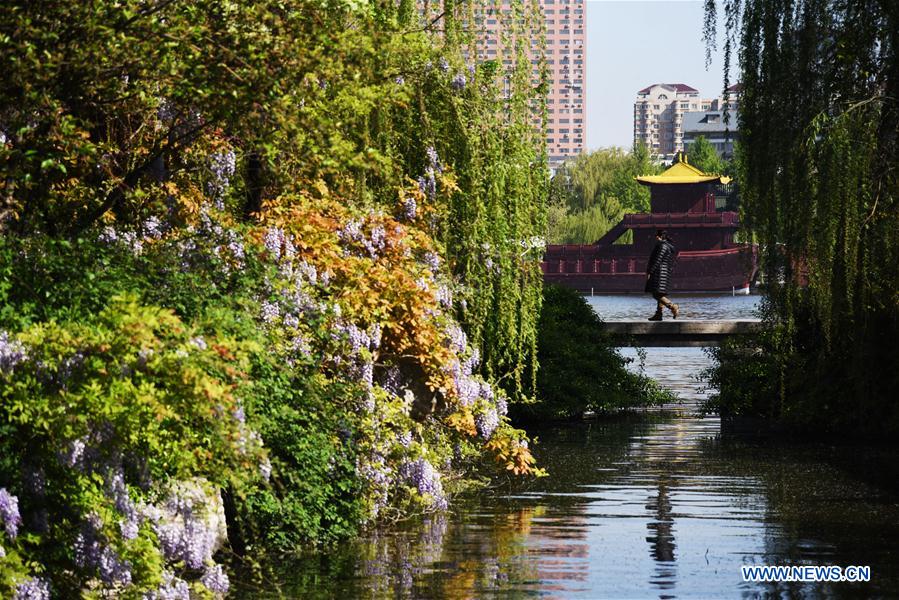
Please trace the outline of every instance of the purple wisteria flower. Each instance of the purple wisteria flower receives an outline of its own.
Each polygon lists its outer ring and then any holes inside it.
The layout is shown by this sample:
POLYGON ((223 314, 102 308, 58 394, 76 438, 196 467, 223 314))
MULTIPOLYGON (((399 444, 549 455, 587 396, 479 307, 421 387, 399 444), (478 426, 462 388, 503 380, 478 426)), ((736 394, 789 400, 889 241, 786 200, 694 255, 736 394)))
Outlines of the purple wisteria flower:
POLYGON ((402 75, 398 75, 395 79, 395 83, 398 85, 404 85, 405 81, 404 77, 402 75))
POLYGON ((17 537, 19 528, 22 522, 21 516, 19 510, 18 497, 9 493, 6 488, 0 488, 0 521, 2 521, 5 532, 10 539, 14 539, 17 537))
POLYGON ((445 73, 449 73, 450 65, 448 61, 445 57, 441 57, 439 60, 438 64, 441 71, 445 73))
POLYGON ((505 417, 508 413, 508 404, 505 398, 498 398, 496 402, 497 412, 500 415, 505 417))
POLYGON ((121 535, 126 540, 131 540, 137 537, 142 519, 137 507, 130 497, 124 478, 123 466, 119 465, 107 474, 107 495, 114 500, 116 508, 123 517, 119 524, 121 535))
POLYGON ((207 192, 215 201, 216 208, 220 209, 224 209, 223 198, 230 184, 230 178, 234 175, 236 166, 236 160, 235 153, 231 150, 224 152, 220 152, 211 154, 208 159, 209 169, 211 173, 211 177, 207 184, 207 192))
POLYGON ((423 261, 427 266, 432 273, 436 274, 440 270, 441 260, 439 255, 433 252, 426 252, 423 257, 423 261))
POLYGON ((486 382, 482 382, 480 396, 489 402, 492 402, 494 399, 494 391, 491 385, 486 382))
POLYGON ((98 236, 98 241, 107 244, 112 244, 118 241, 118 234, 115 229, 111 226, 105 226, 101 231, 98 236))
POLYGON ((436 150, 433 146, 428 146, 426 149, 426 153, 429 161, 430 167, 439 172, 442 172, 442 169, 440 165, 439 157, 436 150))
POLYGON ((461 91, 465 89, 467 82, 465 75, 459 72, 453 79, 451 83, 453 89, 457 91, 461 91))
POLYGON ((19 340, 14 340, 9 337, 8 333, 4 331, 0 331, 0 373, 11 374, 16 367, 27 360, 28 356, 25 348, 19 340))
POLYGON ((189 569, 199 569, 212 561, 212 557, 219 539, 218 525, 211 516, 206 504, 205 495, 198 490, 176 490, 171 494, 161 509, 161 514, 155 515, 153 526, 159 540, 163 554, 167 560, 175 562, 183 561, 189 569))
POLYGON ((490 407, 483 412, 475 415, 475 424, 479 436, 486 440, 490 439, 499 423, 499 419, 496 408, 490 407))
POLYGON ((206 569, 203 574, 200 581, 207 589, 214 593, 223 595, 228 593, 230 582, 221 565, 216 565, 206 569))
POLYGON ((262 478, 267 482, 271 480, 272 466, 270 460, 266 457, 259 465, 259 471, 262 478))
POLYGON ((433 507, 438 509, 445 510, 448 504, 443 488, 440 474, 426 458, 420 458, 413 461, 407 461, 400 466, 399 474, 406 482, 417 490, 420 495, 430 499, 433 507))
POLYGON ((349 341, 352 355, 358 354, 361 349, 369 347, 371 340, 367 332, 352 323, 341 323, 335 324, 335 331, 338 338, 342 338, 349 341))
POLYGON ((164 227, 162 222, 155 216, 151 216, 145 220, 141 226, 145 237, 154 239, 158 239, 162 237, 164 232, 164 227))
POLYGON ((453 374, 454 382, 459 401, 464 406, 470 406, 478 399, 480 392, 480 383, 468 375, 463 373, 460 369, 455 369, 453 374))
POLYGON ((399 368, 395 366, 392 366, 387 369, 384 380, 381 384, 381 387, 390 393, 399 396, 403 386, 401 373, 399 368))
POLYGON ((86 442, 84 438, 79 438, 68 443, 67 447, 60 455, 60 461, 65 465, 71 468, 76 468, 83 471, 84 465, 84 457, 86 446, 86 442))
MULTIPOLYGON (((383 226, 379 224, 372 227, 370 235, 366 236, 363 229, 363 223, 358 220, 354 219, 347 222, 338 232, 338 236, 343 243, 350 245, 361 245, 369 256, 376 257, 383 251, 386 246, 386 231, 383 226)), ((349 255, 349 249, 345 248, 344 252, 349 255)))
POLYGON ((436 297, 440 305, 447 309, 452 308, 453 302, 453 296, 452 291, 449 287, 444 285, 439 285, 436 291, 436 297))
POLYGON ((418 178, 418 183, 420 192, 428 197, 432 201, 436 198, 436 177, 433 168, 429 167, 426 171, 425 175, 418 178))
POLYGON ((296 266, 296 270, 305 280, 305 281, 314 286, 318 280, 318 273, 316 267, 310 264, 305 260, 301 260, 296 266))
POLYGON ((374 518, 382 508, 386 507, 388 500, 388 491, 393 482, 393 472, 382 455, 376 452, 367 461, 362 455, 357 460, 357 472, 362 481, 366 483, 370 489, 374 502, 372 509, 374 518))
POLYGON ((32 577, 16 585, 13 600, 50 600, 50 586, 48 581, 41 577, 32 577))
POLYGON ((121 560, 118 554, 109 544, 102 532, 103 523, 99 515, 92 514, 82 523, 81 530, 75 541, 75 562, 78 567, 97 570, 102 581, 108 584, 130 584, 132 580, 131 566, 130 562, 121 560))
POLYGON ((468 343, 467 337, 464 331, 457 325, 453 323, 447 329, 447 333, 449 340, 449 345, 450 349, 459 354, 464 353, 468 343))
POLYGON ((261 310, 261 316, 263 321, 267 323, 273 323, 280 315, 280 308, 277 303, 266 301, 262 303, 261 310))
POLYGON ((414 220, 417 215, 417 205, 416 201, 414 197, 408 197, 403 199, 402 206, 402 217, 406 220, 414 220))
POLYGON ((282 229, 274 227, 267 230, 264 236, 263 241, 264 246, 271 255, 274 260, 278 261, 282 258, 292 258, 295 252, 295 247, 282 229))
POLYGON ((187 582, 177 577, 169 571, 164 571, 162 585, 156 590, 148 593, 144 595, 144 600, 190 600, 190 589, 187 582))

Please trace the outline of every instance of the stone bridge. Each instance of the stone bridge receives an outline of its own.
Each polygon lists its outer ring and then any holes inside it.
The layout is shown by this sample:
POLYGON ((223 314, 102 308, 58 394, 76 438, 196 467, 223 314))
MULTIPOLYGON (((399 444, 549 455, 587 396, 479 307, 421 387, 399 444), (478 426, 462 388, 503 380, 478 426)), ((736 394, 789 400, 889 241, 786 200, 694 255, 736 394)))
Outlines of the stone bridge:
POLYGON ((719 345, 724 339, 736 335, 743 335, 759 331, 762 325, 759 319, 740 319, 736 320, 681 320, 649 321, 645 320, 633 321, 604 321, 604 329, 618 340, 621 346, 655 347, 686 347, 719 345))

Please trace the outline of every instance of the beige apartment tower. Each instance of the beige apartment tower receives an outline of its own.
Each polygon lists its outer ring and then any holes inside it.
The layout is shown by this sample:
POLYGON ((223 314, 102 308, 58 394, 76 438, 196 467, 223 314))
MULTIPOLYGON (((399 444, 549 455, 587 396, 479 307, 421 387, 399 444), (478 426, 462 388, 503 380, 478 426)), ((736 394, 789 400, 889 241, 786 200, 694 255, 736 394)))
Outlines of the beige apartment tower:
MULTIPOLYGON (((545 19, 546 47, 546 58, 550 82, 547 98, 547 149, 550 167, 555 168, 565 160, 583 152, 585 140, 586 113, 585 108, 585 61, 586 47, 585 24, 585 0, 540 0, 539 4, 545 19)), ((502 14, 496 14, 496 9, 488 9, 478 24, 483 32, 481 36, 478 50, 479 60, 500 60, 499 37, 502 20, 511 14, 510 4, 505 1, 498 5, 502 14)), ((532 59, 535 81, 539 75, 539 58, 535 50, 532 59)), ((503 62, 510 63, 508 57, 503 62)))
POLYGON ((651 154, 662 160, 672 160, 676 153, 683 150, 683 121, 685 113, 693 111, 708 111, 712 106, 713 100, 700 98, 700 91, 681 83, 669 84, 659 83, 647 87, 639 91, 634 106, 634 144, 643 143, 649 148, 651 154))

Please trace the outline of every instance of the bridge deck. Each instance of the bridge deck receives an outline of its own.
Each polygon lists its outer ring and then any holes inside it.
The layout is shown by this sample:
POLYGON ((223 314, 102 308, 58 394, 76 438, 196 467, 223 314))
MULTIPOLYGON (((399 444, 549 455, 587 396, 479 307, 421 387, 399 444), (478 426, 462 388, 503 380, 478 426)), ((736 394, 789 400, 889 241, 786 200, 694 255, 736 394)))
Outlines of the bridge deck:
POLYGON ((648 347, 682 347, 719 345, 726 338, 735 335, 742 335, 758 331, 761 326, 760 319, 740 319, 738 320, 680 320, 650 321, 645 320, 635 321, 606 321, 603 328, 614 336, 619 337, 622 345, 648 347))

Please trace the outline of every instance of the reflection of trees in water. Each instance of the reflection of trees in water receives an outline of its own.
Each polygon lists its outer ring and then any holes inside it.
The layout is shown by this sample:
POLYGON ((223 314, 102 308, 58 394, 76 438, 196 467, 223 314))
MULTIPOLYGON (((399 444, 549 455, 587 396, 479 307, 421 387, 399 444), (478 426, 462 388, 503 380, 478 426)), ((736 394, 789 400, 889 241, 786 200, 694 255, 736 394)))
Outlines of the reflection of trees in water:
POLYGON ((530 506, 503 514, 483 514, 475 519, 449 523, 442 517, 431 517, 410 532, 375 535, 360 550, 353 593, 357 597, 445 598, 449 599, 474 598, 514 588, 566 589, 561 585, 547 587, 544 580, 585 580, 587 573, 587 561, 572 561, 571 558, 587 558, 587 543, 573 543, 585 538, 583 509, 571 507, 549 509, 545 506, 530 506))

